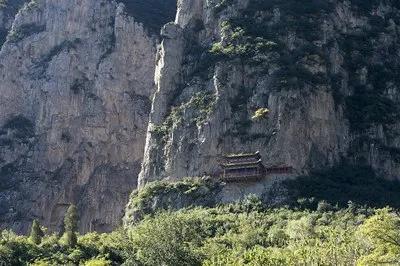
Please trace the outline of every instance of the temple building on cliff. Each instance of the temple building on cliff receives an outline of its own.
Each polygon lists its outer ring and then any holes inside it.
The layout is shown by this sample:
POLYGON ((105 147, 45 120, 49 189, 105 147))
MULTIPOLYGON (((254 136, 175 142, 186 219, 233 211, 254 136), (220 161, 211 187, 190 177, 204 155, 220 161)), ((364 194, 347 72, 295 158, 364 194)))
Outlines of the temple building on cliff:
POLYGON ((235 182, 256 181, 260 180, 270 175, 277 174, 289 174, 293 172, 293 167, 283 166, 266 167, 263 165, 261 156, 259 152, 243 154, 237 154, 225 155, 222 160, 220 164, 221 170, 220 177, 223 181, 228 182, 235 182))

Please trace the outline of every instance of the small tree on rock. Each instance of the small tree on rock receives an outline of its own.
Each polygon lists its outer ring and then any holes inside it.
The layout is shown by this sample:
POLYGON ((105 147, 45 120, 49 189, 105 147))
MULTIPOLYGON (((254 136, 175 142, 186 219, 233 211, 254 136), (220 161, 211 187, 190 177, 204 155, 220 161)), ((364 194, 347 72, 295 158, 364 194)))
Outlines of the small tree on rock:
POLYGON ((64 219, 65 231, 66 244, 71 247, 72 247, 76 246, 77 242, 77 237, 76 232, 78 228, 78 220, 77 209, 75 205, 71 205, 68 209, 67 211, 64 219))
POLYGON ((34 220, 31 227, 30 238, 31 241, 37 245, 41 243, 43 235, 44 235, 39 223, 37 220, 34 220))

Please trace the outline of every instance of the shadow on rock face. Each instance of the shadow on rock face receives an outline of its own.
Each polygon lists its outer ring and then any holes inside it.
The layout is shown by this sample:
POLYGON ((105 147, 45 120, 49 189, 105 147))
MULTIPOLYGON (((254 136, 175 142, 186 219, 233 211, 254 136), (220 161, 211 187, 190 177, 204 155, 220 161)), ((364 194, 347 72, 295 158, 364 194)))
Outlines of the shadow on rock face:
POLYGON ((150 32, 158 35, 163 25, 169 22, 174 20, 176 12, 177 6, 177 0, 119 0, 126 6, 126 12, 136 20, 144 25, 150 32))

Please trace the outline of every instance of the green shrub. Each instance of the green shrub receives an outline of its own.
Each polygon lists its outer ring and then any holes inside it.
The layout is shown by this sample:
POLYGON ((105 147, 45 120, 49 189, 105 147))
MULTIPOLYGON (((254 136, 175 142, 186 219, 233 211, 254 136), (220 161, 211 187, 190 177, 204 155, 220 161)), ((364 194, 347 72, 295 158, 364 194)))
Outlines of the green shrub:
POLYGON ((379 264, 396 265, 400 263, 400 218, 398 214, 394 213, 392 209, 386 208, 377 211, 375 215, 366 220, 364 224, 359 229, 359 230, 363 236, 367 237, 371 245, 371 250, 369 254, 360 259, 359 265, 377 265, 379 264))
POLYGON ((87 266, 111 266, 112 264, 112 262, 103 258, 94 258, 96 259, 91 259, 87 261, 86 261, 84 265, 87 266))
POLYGON ((37 245, 41 243, 43 235, 43 232, 37 220, 34 220, 32 224, 30 235, 30 239, 33 243, 37 245))
POLYGON ((67 246, 71 247, 75 247, 77 243, 77 235, 76 233, 78 229, 78 218, 77 209, 75 205, 70 205, 70 206, 67 210, 64 220, 65 230, 64 236, 66 243, 67 246))
POLYGON ((203 217, 202 213, 197 213, 189 214, 177 212, 178 213, 167 213, 160 214, 152 219, 147 219, 142 222, 131 231, 131 236, 135 245, 139 247, 137 254, 140 261, 145 265, 201 265, 201 259, 200 254, 196 251, 196 247, 200 244, 203 237, 204 231, 202 227, 202 221, 203 217))
POLYGON ((183 265, 336 265, 370 265, 383 262, 389 262, 394 265, 398 264, 400 256, 399 217, 395 210, 387 208, 375 210, 360 208, 353 204, 343 209, 336 208, 314 211, 284 208, 267 209, 260 206, 259 200, 254 195, 241 202, 213 208, 201 208, 187 209, 174 212, 166 211, 144 220, 126 229, 107 234, 90 233, 79 237, 77 245, 72 249, 58 244, 58 240, 53 236, 45 236, 41 245, 35 245, 26 236, 18 236, 9 231, 3 231, 0 236, 0 261, 8 265, 183 265))
POLYGON ((269 109, 265 108, 260 108, 258 109, 257 109, 252 117, 253 120, 259 120, 265 118, 266 118, 267 114, 269 113, 269 109))
POLYGON ((198 92, 190 98, 189 101, 178 106, 172 107, 169 114, 161 125, 155 126, 152 132, 156 134, 165 139, 169 133, 171 133, 172 128, 180 125, 185 122, 191 124, 195 123, 198 126, 200 126, 206 122, 212 113, 214 109, 216 102, 215 95, 211 93, 207 92, 198 92), (189 119, 184 119, 183 115, 187 110, 191 110, 193 114, 189 119))
POLYGON ((153 215, 164 210, 175 210, 181 208, 187 208, 195 206, 206 206, 210 207, 215 205, 215 199, 212 194, 219 192, 221 188, 221 183, 212 179, 207 177, 201 178, 190 178, 175 182, 159 181, 152 182, 148 184, 140 190, 132 193, 130 200, 127 206, 124 221, 125 225, 131 225, 135 224, 147 215, 153 215))

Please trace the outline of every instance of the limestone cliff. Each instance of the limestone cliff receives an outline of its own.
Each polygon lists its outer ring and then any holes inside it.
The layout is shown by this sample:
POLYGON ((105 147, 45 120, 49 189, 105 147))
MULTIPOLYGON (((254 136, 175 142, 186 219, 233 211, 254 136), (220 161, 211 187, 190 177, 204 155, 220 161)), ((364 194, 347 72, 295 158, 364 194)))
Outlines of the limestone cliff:
POLYGON ((165 26, 162 32, 163 41, 159 50, 156 71, 156 90, 151 111, 143 165, 139 182, 141 186, 150 181, 162 179, 179 179, 186 176, 200 176, 218 171, 218 159, 222 154, 260 151, 266 166, 284 165, 293 166, 297 174, 302 174, 314 169, 323 169, 346 161, 356 164, 369 165, 382 177, 390 179, 400 179, 399 76, 399 52, 400 6, 398 1, 318 0, 312 1, 244 0, 179 0, 176 21, 165 26))
POLYGON ((175 12, 175 1, 144 1, 140 0, 119 2, 106 0, 48 0, 20 1, 1 1, 0 22, 1 48, 0 59, 0 227, 10 227, 18 231, 26 231, 32 220, 36 218, 44 225, 53 230, 59 229, 66 209, 70 203, 78 204, 81 231, 108 231, 119 225, 130 192, 135 188, 143 154, 146 131, 151 104, 150 97, 153 92, 156 50, 160 26, 173 19, 175 12), (156 24, 145 19, 151 14, 151 8, 161 3, 158 10, 165 15, 157 18, 156 24))
MULTIPOLYGON (((130 191, 136 188, 138 172, 140 186, 154 180, 167 180, 216 174, 220 156, 229 153, 243 153, 259 151, 266 166, 286 165, 295 168, 295 176, 346 162, 355 165, 371 166, 381 178, 400 179, 399 46, 400 4, 394 0, 179 0, 176 13, 175 0, 58 0, 4 1, 0 2, 0 160, 0 227, 11 226, 18 231, 25 231, 34 217, 52 229, 59 229, 67 205, 74 202, 79 206, 81 231, 107 231, 118 225, 130 191)), ((284 195, 275 185, 283 177, 275 177, 259 183, 223 189, 218 194, 222 201, 232 201, 245 190, 268 196, 267 190, 284 195)), ((183 205, 190 204, 183 194, 183 205)))
POLYGON ((4 1, 0 1, 0 45, 1 45, 6 41, 7 35, 13 23, 16 14, 19 10, 28 0, 12 0, 14 1, 2 0, 4 1))

